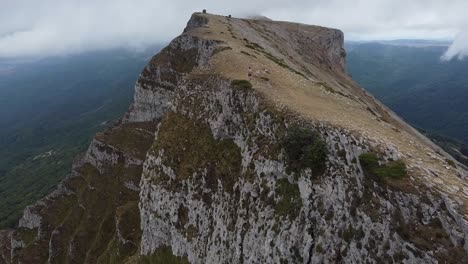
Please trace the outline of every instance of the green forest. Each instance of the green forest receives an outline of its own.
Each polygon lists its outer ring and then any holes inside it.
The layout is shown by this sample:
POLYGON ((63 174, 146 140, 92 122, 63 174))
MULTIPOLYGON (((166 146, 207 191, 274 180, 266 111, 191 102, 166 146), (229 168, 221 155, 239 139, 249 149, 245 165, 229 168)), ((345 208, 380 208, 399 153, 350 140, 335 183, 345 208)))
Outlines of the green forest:
POLYGON ((153 48, 143 52, 120 50, 98 52, 62 57, 56 57, 33 61, 12 61, 0 60, 0 66, 8 66, 14 70, 0 76, 0 228, 13 227, 24 208, 51 192, 61 180, 69 173, 73 159, 80 153, 84 153, 93 135, 118 120, 128 108, 132 100, 134 84, 140 72, 158 48, 153 48))

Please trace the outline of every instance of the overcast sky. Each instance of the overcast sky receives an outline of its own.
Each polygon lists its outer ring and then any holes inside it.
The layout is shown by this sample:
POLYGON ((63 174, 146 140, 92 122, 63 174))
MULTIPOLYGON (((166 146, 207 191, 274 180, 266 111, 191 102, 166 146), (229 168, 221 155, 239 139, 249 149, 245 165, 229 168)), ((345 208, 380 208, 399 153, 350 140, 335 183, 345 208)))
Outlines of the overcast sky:
POLYGON ((454 39, 454 43, 446 54, 446 58, 468 56, 468 0, 295 0, 284 1, 270 0, 241 0, 231 1, 209 0, 165 0, 0 0, 0 57, 15 57, 61 55, 86 51, 120 47, 141 48, 154 43, 165 43, 181 33, 191 13, 206 8, 210 13, 229 14, 236 16, 244 16, 260 14, 276 20, 285 20, 338 28, 344 31, 346 40, 399 39, 403 38, 418 39, 454 39))

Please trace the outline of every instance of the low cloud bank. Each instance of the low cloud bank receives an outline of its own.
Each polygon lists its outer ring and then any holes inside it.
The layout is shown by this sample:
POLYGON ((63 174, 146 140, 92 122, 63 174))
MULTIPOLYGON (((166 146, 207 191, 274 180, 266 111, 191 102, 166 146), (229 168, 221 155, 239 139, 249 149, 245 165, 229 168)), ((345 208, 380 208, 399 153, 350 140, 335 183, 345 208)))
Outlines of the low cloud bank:
MULTIPOLYGON (((288 2, 277 0, 244 0, 230 1, 208 0, 173 0, 169 1, 155 0, 43 0, 39 1, 23 0, 3 1, 0 10, 0 57, 25 57, 63 55, 93 50, 117 48, 142 48, 157 43, 166 43, 181 32, 190 15, 194 12, 206 9, 212 13, 245 17, 251 15, 263 15, 276 20, 285 20, 338 28, 343 30, 347 39, 361 40, 409 38, 434 39, 451 38, 467 24, 468 0, 362 0, 358 1, 338 0, 293 0, 288 2)), ((454 43, 443 58, 465 57, 467 53, 467 32, 458 35, 454 43)))
POLYGON ((441 58, 441 59, 446 61, 454 59, 454 58, 459 59, 463 59, 467 57, 468 55, 468 30, 465 30, 458 34, 452 44, 441 58))

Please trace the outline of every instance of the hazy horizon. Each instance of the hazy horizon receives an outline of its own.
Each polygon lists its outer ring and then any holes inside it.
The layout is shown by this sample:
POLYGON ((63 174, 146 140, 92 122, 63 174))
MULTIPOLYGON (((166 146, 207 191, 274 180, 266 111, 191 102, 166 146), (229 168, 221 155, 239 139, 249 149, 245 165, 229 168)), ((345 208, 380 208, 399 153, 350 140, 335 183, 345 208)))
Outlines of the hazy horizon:
POLYGON ((460 58, 468 55, 468 19, 464 13, 468 8, 468 2, 459 0, 443 1, 432 0, 428 1, 418 0, 409 2, 401 0, 361 0, 353 3, 343 0, 316 0, 312 1, 298 0, 289 2, 257 0, 246 1, 242 0, 228 3, 211 0, 207 1, 188 1, 174 0, 169 2, 142 0, 137 3, 125 0, 104 0, 100 1, 82 0, 49 0, 39 1, 18 0, 13 2, 2 3, 0 14, 0 58, 42 57, 73 54, 94 50, 105 50, 119 48, 142 49, 150 45, 167 43, 181 33, 192 13, 207 9, 209 13, 224 15, 231 14, 236 17, 247 17, 253 15, 262 15, 272 19, 337 28, 343 31, 347 41, 395 40, 402 39, 454 40, 445 55, 445 59, 460 58))

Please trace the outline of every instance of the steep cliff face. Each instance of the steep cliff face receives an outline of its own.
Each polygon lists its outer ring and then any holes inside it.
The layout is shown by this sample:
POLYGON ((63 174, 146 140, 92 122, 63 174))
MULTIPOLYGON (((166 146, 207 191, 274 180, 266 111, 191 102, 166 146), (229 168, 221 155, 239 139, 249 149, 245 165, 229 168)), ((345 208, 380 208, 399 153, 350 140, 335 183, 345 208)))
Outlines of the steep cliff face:
POLYGON ((72 173, 54 193, 25 210, 17 230, 0 231, 0 263, 320 263, 325 262, 370 263, 461 263, 467 261, 468 232, 465 202, 467 198, 466 171, 459 165, 450 166, 446 155, 357 86, 345 73, 345 53, 343 49, 343 34, 337 30, 291 23, 262 20, 246 20, 203 14, 194 14, 183 33, 152 59, 137 81, 134 102, 120 124, 96 136, 87 153, 75 163, 72 173), (254 69, 251 82, 246 81, 248 65, 254 69))

